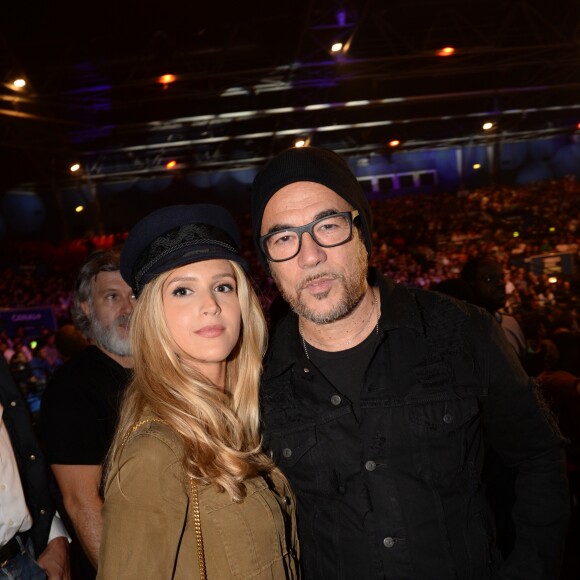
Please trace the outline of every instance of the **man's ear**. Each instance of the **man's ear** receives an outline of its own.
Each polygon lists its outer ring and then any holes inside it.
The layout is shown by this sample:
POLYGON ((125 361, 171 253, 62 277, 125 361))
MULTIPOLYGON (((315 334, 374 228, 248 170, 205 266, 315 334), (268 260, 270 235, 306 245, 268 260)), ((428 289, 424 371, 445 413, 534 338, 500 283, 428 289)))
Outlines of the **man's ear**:
POLYGON ((80 302, 80 307, 86 317, 89 318, 90 309, 88 301, 84 301, 86 302, 80 302))

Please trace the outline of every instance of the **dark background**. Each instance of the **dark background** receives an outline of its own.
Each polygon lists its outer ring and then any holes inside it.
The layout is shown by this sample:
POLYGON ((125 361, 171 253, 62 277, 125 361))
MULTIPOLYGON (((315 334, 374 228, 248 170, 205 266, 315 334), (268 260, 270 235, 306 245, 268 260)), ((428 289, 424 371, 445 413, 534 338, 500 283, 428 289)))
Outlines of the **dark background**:
POLYGON ((124 232, 150 209, 170 203, 214 200, 236 211, 247 211, 249 186, 256 170, 268 157, 302 137, 314 145, 332 148, 349 158, 357 175, 367 177, 369 196, 430 186, 444 190, 498 183, 513 183, 580 173, 580 5, 578 0, 457 0, 393 0, 229 2, 102 2, 94 3, 50 2, 36 3, 14 2, 3 8, 0 29, 0 196, 1 236, 58 240, 94 233, 124 232), (333 41, 343 41, 349 51, 334 56, 328 49, 333 41), (9 82, 21 75, 29 82, 23 91, 13 91, 9 82), (156 81, 164 72, 177 75, 176 83, 164 86, 156 81), (457 48, 453 57, 440 58, 436 52, 447 45, 457 48), (495 129, 485 133, 480 127, 487 119, 495 123, 495 129), (72 175, 68 167, 77 160, 83 169, 72 175), (81 216, 73 211, 80 202, 88 208, 81 216), (395 137, 402 142, 395 151, 387 144, 395 137), (164 163, 176 159, 177 167, 169 173, 164 163), (472 162, 481 162, 481 171, 471 171, 472 162), (403 174, 412 177, 376 177, 403 174))

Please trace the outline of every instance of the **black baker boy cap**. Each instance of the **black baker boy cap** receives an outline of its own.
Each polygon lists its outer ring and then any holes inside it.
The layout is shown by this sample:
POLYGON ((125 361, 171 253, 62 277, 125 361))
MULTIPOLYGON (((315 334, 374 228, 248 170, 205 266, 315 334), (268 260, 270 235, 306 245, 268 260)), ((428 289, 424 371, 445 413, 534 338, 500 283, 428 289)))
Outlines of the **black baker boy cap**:
POLYGON ((122 276, 137 297, 145 285, 159 274, 190 263, 214 259, 225 259, 237 262, 248 272, 248 263, 240 256, 241 238, 239 229, 232 215, 223 207, 211 204, 185 204, 165 207, 152 212, 140 221, 130 230, 121 252, 120 271, 122 276))
POLYGON ((372 217, 369 204, 362 187, 344 159, 332 150, 314 147, 293 148, 284 150, 274 157, 259 171, 254 180, 251 193, 251 206, 253 237, 261 262, 268 269, 267 260, 258 243, 264 211, 268 202, 274 194, 284 187, 294 182, 307 181, 318 183, 327 187, 344 199, 355 209, 359 211, 361 231, 368 254, 370 255, 372 246, 372 217))

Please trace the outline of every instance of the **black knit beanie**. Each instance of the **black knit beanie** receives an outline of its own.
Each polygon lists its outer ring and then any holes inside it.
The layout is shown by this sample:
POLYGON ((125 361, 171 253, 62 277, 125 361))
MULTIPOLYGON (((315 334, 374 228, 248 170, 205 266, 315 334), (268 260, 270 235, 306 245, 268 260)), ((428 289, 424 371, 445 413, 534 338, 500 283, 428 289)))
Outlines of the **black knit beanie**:
POLYGON ((264 210, 271 197, 282 188, 294 182, 307 181, 318 183, 326 186, 348 202, 353 208, 358 210, 363 237, 367 250, 370 256, 372 244, 371 236, 372 220, 370 206, 361 186, 343 158, 331 150, 313 147, 297 148, 293 147, 282 152, 269 161, 262 170, 258 172, 254 180, 251 193, 251 206, 253 238, 261 261, 265 268, 269 270, 267 259, 261 250, 258 242, 264 210))

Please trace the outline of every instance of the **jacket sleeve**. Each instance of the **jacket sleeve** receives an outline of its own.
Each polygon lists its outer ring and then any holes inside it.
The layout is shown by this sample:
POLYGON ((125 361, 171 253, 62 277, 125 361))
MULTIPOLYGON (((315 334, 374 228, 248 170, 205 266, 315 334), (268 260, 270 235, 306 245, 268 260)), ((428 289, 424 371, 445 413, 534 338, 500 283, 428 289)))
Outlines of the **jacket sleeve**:
POLYGON ((492 446, 506 465, 515 471, 515 500, 511 515, 515 529, 514 548, 501 567, 499 579, 543 580, 558 579, 570 510, 568 486, 566 476, 563 440, 556 424, 541 399, 534 380, 528 377, 500 327, 490 316, 476 314, 475 345, 476 373, 483 379, 488 393, 483 402, 483 422, 487 444, 492 446))
MULTIPOLYGON (((145 578, 172 578, 177 560, 187 520, 189 500, 183 479, 181 462, 168 444, 153 434, 138 434, 129 440, 123 450, 118 464, 114 464, 107 478, 104 507, 102 511, 103 527, 99 558, 97 580, 141 580, 145 578)), ((195 578, 197 570, 193 569, 191 578, 195 578)))
POLYGON ((9 368, 3 357, 0 357, 0 401, 4 407, 3 420, 9 434, 18 465, 19 473, 28 508, 34 521, 30 534, 36 553, 40 554, 47 546, 52 519, 55 512, 53 490, 49 469, 35 433, 27 404, 15 383, 10 373, 9 368))

